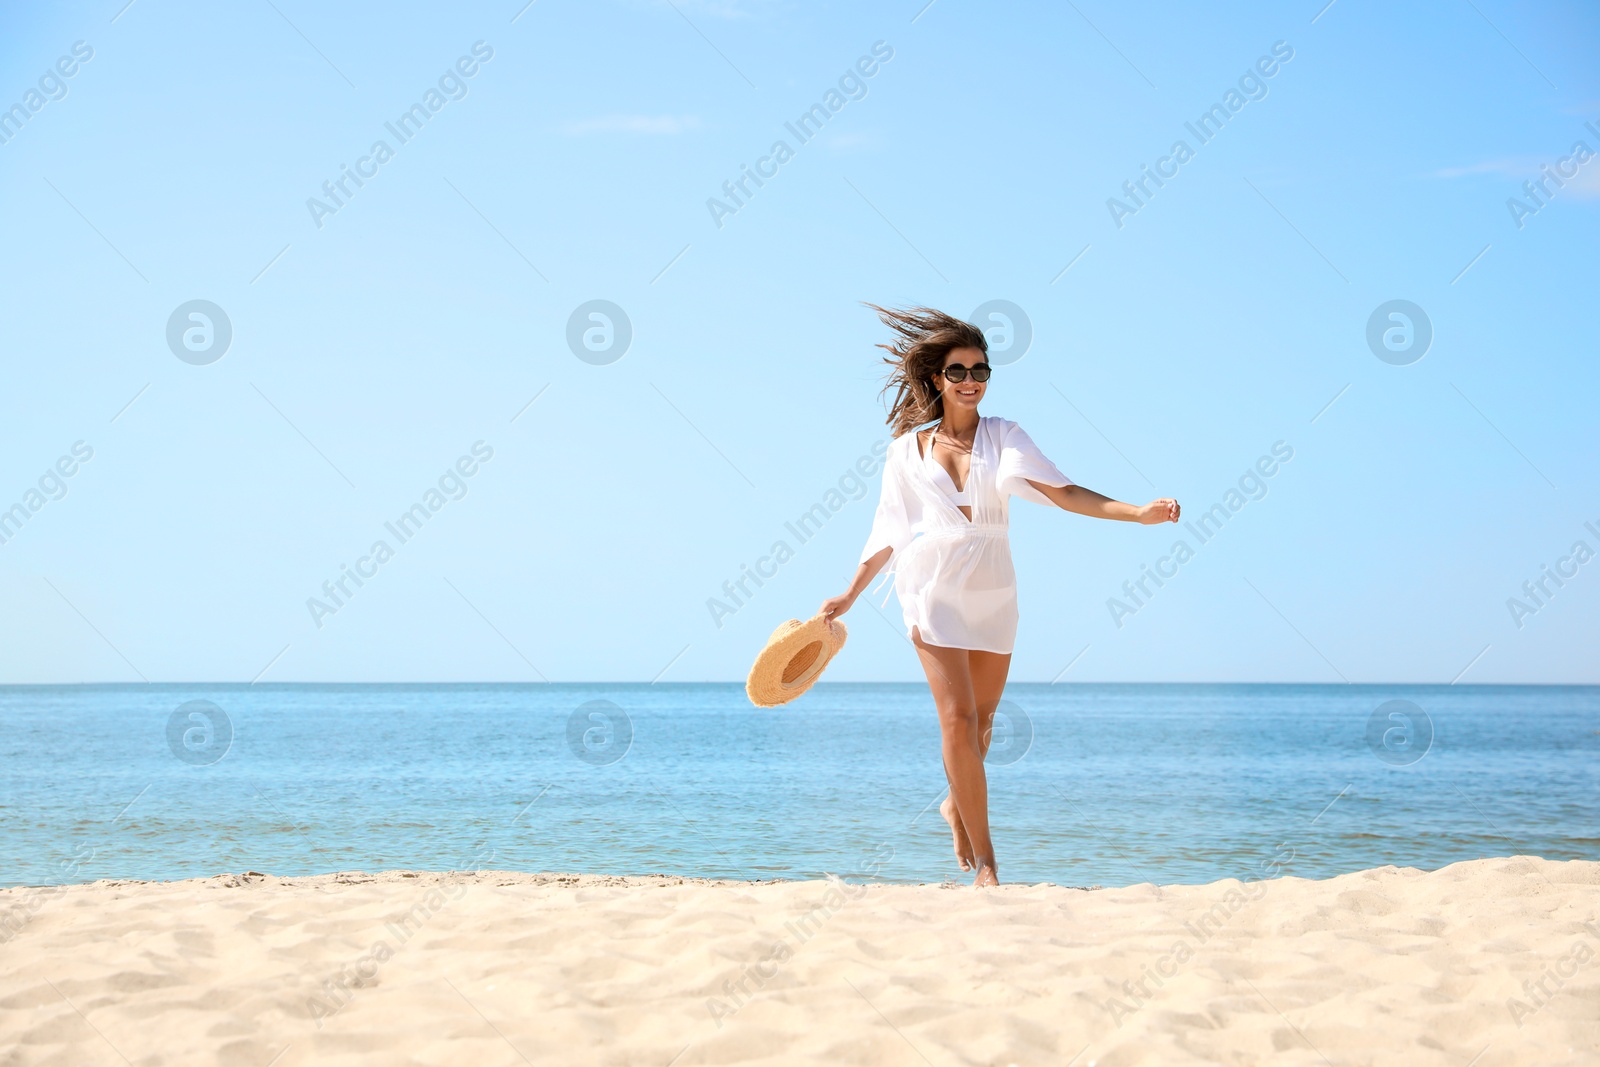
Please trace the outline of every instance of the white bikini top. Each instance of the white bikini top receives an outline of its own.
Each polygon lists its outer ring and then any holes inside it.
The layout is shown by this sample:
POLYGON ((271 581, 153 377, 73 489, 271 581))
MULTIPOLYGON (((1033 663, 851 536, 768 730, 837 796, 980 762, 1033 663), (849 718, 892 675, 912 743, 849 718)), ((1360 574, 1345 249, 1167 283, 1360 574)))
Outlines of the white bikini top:
MULTIPOLYGON (((946 494, 953 504, 960 506, 971 506, 968 490, 956 490, 953 479, 945 468, 934 459, 932 454, 933 436, 937 433, 936 429, 930 436, 927 448, 923 455, 924 461, 932 464, 936 469, 938 474, 943 475, 946 488, 946 494)), ((968 480, 970 486, 970 466, 968 480)))

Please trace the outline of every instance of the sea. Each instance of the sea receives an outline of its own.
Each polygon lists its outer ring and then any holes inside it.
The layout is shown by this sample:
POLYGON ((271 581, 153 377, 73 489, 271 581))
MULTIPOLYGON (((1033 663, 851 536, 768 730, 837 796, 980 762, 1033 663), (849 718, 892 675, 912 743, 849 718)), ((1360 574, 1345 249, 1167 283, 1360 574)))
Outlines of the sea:
MULTIPOLYGON (((168 880, 250 871, 282 876, 381 870, 497 870, 769 880, 839 878, 894 883, 963 882, 938 805, 945 793, 937 718, 925 685, 821 683, 789 706, 754 708, 739 684, 96 685, 0 687, 0 884, 49 885, 109 880, 168 880)), ((1600 687, 1161 684, 1011 684, 997 716, 986 767, 992 829, 1002 881, 1089 887, 1333 876, 1385 864, 1433 870, 1458 861, 1515 854, 1600 861, 1600 687)))

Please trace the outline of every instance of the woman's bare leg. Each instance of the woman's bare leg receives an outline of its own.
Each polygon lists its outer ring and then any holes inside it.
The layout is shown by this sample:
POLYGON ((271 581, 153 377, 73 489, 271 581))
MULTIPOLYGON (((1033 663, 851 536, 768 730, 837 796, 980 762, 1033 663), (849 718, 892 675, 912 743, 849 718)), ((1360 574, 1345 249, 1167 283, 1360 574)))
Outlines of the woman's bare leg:
POLYGON ((974 885, 997 885, 997 870, 988 824, 986 780, 983 765, 983 740, 967 650, 928 645, 914 629, 913 641, 922 662, 940 719, 943 756, 955 809, 971 846, 971 864, 977 869, 974 885))
MULTIPOLYGON (((986 758, 992 739, 993 721, 1008 675, 1011 655, 968 650, 969 668, 979 720, 982 756, 986 758)), ((954 787, 947 762, 944 770, 952 792, 941 804, 940 811, 952 829, 954 851, 962 871, 972 870, 972 850, 969 837, 954 804, 954 787)))
POLYGON ((949 825, 952 832, 953 850, 961 871, 969 871, 973 869, 973 857, 971 843, 955 805, 954 796, 954 786, 951 781, 948 766, 945 770, 950 791, 941 803, 939 810, 941 815, 949 825))
POLYGON ((1008 676, 1011 654, 1001 654, 979 651, 969 651, 969 667, 980 723, 982 752, 985 757, 991 746, 993 722, 1008 676))

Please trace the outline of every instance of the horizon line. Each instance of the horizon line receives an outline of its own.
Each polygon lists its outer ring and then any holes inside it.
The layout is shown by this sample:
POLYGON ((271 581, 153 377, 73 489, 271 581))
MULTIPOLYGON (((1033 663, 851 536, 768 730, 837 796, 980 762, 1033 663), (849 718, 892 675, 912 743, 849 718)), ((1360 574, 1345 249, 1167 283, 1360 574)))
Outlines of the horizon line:
MULTIPOLYGON (((536 687, 571 686, 622 686, 645 687, 704 685, 744 686, 743 679, 685 681, 601 680, 532 681, 522 680, 409 680, 359 681, 355 680, 219 681, 139 681, 0 682, 0 690, 33 688, 110 687, 141 688, 175 686, 249 688, 280 686, 513 686, 536 687)), ((1144 686, 1316 686, 1337 688, 1413 687, 1462 688, 1600 688, 1600 682, 1499 682, 1373 681, 1354 682, 1217 680, 1199 681, 1167 680, 1132 681, 1126 680, 1083 680, 1058 682, 1012 679, 1006 685, 1078 686, 1111 685, 1144 686)), ((818 680, 812 688, 858 685, 925 685, 925 680, 818 680)))

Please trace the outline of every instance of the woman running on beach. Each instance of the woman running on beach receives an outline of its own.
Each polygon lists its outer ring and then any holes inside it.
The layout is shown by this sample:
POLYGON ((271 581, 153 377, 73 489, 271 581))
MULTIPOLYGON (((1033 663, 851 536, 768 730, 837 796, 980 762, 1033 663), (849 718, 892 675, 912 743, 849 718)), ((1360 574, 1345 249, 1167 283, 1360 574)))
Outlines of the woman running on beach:
POLYGON ((1008 497, 1013 496, 1087 516, 1148 524, 1179 521, 1179 502, 1164 497, 1141 507, 1116 501, 1073 483, 1048 460, 1015 422, 977 413, 990 376, 985 335, 977 327, 930 308, 891 310, 868 304, 897 335, 885 348, 891 372, 883 391, 896 390, 887 421, 895 438, 886 456, 880 500, 858 570, 847 591, 822 603, 821 612, 828 620, 843 615, 884 567, 890 565, 907 630, 923 667, 938 711, 949 794, 939 808, 952 829, 954 852, 962 870, 975 870, 974 886, 999 884, 990 833, 984 760, 1008 672, 1018 618, 1016 587, 1008 540, 1008 497))

